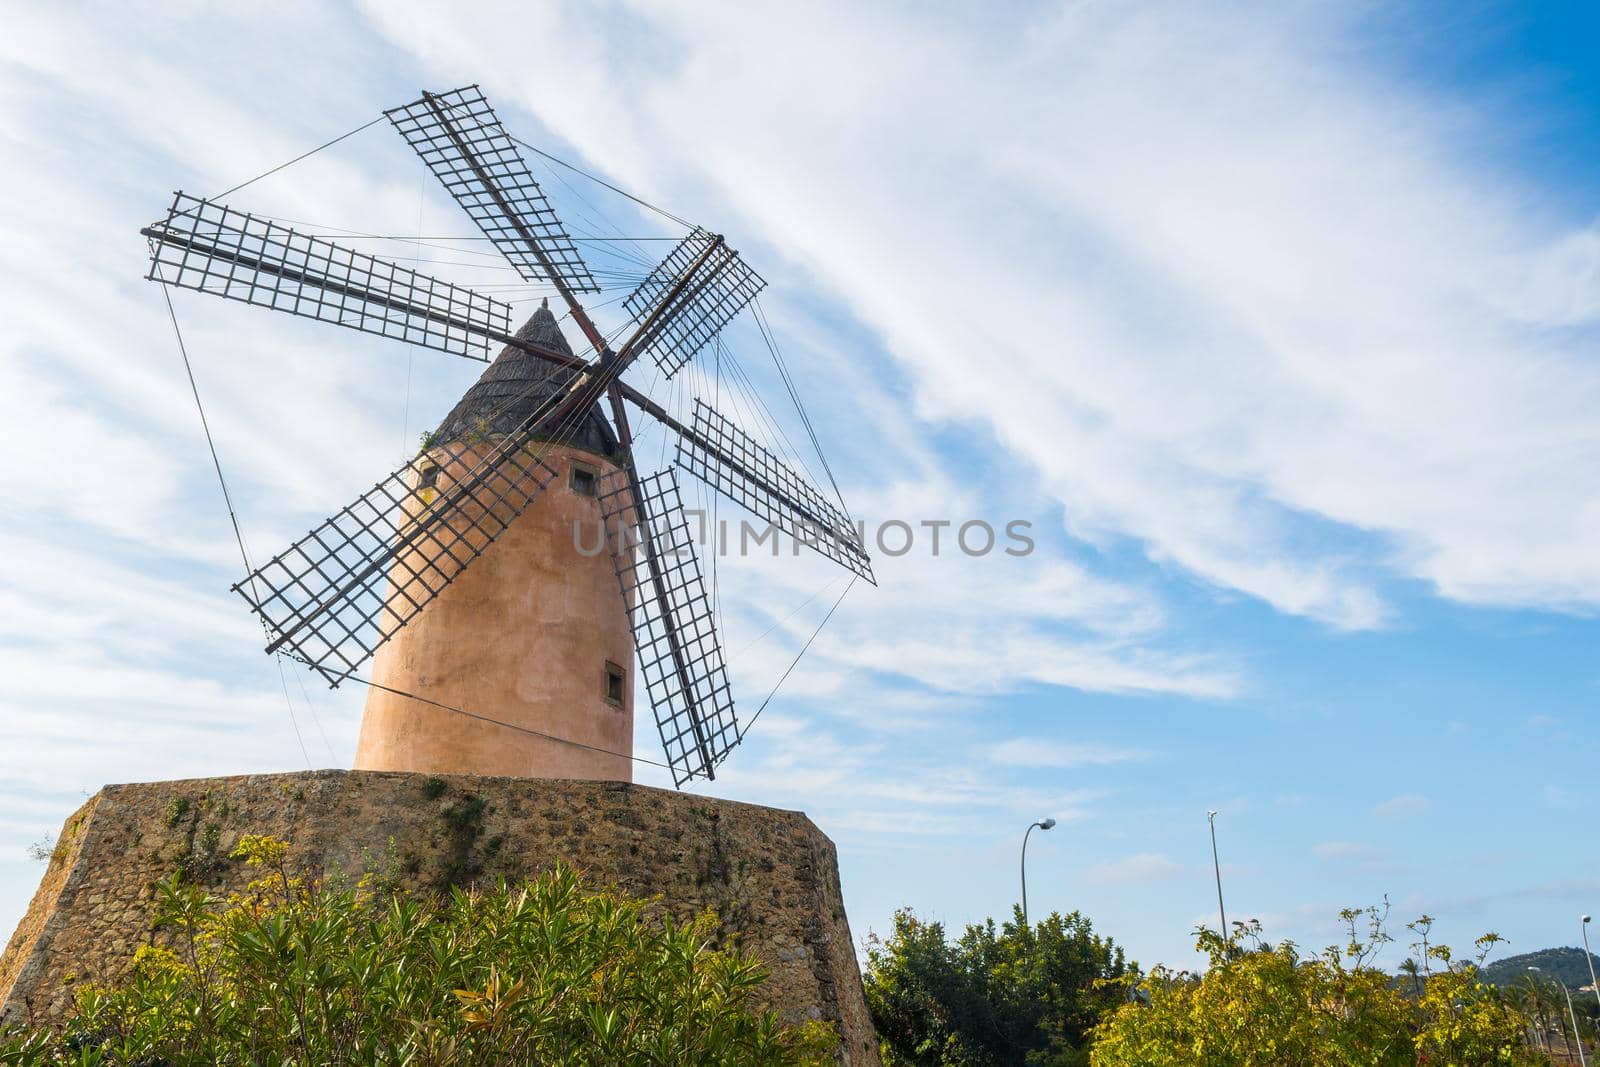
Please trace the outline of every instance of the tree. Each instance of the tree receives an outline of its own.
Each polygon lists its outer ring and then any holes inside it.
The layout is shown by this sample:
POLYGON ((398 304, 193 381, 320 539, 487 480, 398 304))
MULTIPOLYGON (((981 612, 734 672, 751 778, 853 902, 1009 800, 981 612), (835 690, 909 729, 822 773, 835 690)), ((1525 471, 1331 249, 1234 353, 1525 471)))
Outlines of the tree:
POLYGON ((1527 1029, 1531 1031, 1534 1044, 1548 1051, 1550 1019, 1545 987, 1543 983, 1536 982, 1531 975, 1524 974, 1521 981, 1505 986, 1507 996, 1526 1020, 1527 1029))
POLYGON ((649 903, 585 889, 571 870, 562 866, 525 885, 414 896, 379 877, 345 887, 292 875, 284 866, 285 844, 266 837, 245 837, 235 855, 265 872, 246 891, 219 902, 176 875, 158 885, 158 926, 166 943, 139 948, 127 979, 111 988, 83 987, 66 1033, 13 1033, 0 1040, 0 1064, 354 1064, 737 1064, 790 1065, 832 1063, 837 1037, 824 1023, 788 1028, 752 1008, 766 975, 753 957, 709 947, 716 923, 710 912, 685 925, 653 917, 649 903))
MULTIPOLYGON (((1203 976, 1181 980, 1161 968, 1131 982, 1134 997, 1096 1030, 1093 1067, 1175 1067, 1202 1063, 1216 1067, 1272 1067, 1289 1063, 1310 1067, 1410 1067, 1414 1065, 1520 1065, 1547 1062, 1529 1046, 1525 1017, 1495 988, 1478 980, 1474 962, 1452 967, 1450 948, 1429 943, 1429 918, 1410 925, 1419 935, 1415 969, 1426 973, 1411 990, 1372 964, 1378 950, 1386 941, 1386 907, 1342 911, 1348 934, 1346 943, 1304 956, 1292 942, 1265 944, 1258 924, 1246 924, 1235 938, 1226 939, 1205 927, 1197 931, 1197 948, 1209 955, 1210 966, 1203 976)), ((1478 962, 1500 939, 1491 933, 1478 941, 1478 962)))
POLYGON ((869 937, 868 966, 864 981, 868 1005, 878 1030, 885 1062, 890 1065, 1086 1065, 1088 1034, 1103 1014, 1118 1005, 1121 989, 1106 983, 1128 973, 1123 953, 1109 938, 1094 934, 1090 921, 1078 913, 1051 915, 1031 928, 1022 924, 1020 910, 1000 928, 992 920, 968 927, 955 943, 948 942, 943 924, 920 921, 910 909, 896 913, 893 934, 886 940, 869 937))
POLYGON ((1415 957, 1409 957, 1400 964, 1400 971, 1410 980, 1412 994, 1420 996, 1422 989, 1422 967, 1415 957))

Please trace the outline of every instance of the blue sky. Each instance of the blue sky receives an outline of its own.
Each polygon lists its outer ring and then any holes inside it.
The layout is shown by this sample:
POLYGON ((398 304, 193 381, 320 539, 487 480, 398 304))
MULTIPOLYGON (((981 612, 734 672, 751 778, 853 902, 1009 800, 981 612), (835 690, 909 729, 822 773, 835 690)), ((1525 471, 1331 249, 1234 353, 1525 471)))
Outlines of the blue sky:
MULTIPOLYGON (((1030 845, 1031 909, 1082 908, 1143 962, 1192 963, 1190 929, 1214 916, 1205 810, 1216 807, 1230 917, 1261 917, 1270 935, 1326 944, 1337 908, 1391 898, 1399 921, 1429 911, 1450 942, 1495 929, 1520 950, 1574 942, 1580 912, 1600 908, 1593 727, 1600 686, 1600 97, 1599 26, 1577 6, 1019 5, 970 17, 961 8, 620 5, 438 13, 423 5, 166 7, 159 16, 8 4, 0 60, 0 264, 0 388, 14 450, 0 560, 0 926, 20 916, 42 870, 23 853, 103 782, 348 765, 363 694, 287 679, 304 755, 276 671, 229 587, 239 568, 158 290, 147 282, 138 227, 162 212, 172 189, 223 190, 429 89, 479 82, 515 133, 723 233, 773 284, 763 300, 853 509, 869 518, 1031 520, 1038 549, 1025 559, 917 552, 878 562, 879 589, 855 588, 708 794, 806 810, 837 842, 853 931, 883 930, 898 905, 958 925, 1011 907, 1021 830, 1044 814, 1062 822, 1030 845)), ((174 299, 252 549, 276 549, 392 467, 476 375, 463 361, 182 292, 174 299)), ((391 131, 382 125, 230 197, 239 208, 375 233, 467 236, 472 231, 391 131)), ((718 568, 735 683, 746 713, 761 701, 843 584, 824 562, 737 560, 718 568)), ((445 247, 391 242, 379 251, 471 285, 504 281, 445 247)), ((623 233, 669 232, 625 203, 573 187, 623 233)), ((747 326, 728 337, 771 401, 773 382, 747 326)), ((551 181, 557 207, 590 226, 590 205, 551 181)))

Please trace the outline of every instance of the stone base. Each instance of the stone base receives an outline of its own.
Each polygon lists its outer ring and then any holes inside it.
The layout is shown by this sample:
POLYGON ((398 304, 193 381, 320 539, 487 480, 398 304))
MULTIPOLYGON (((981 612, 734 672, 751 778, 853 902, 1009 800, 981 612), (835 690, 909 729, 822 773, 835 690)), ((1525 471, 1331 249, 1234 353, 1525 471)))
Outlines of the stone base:
POLYGON ((227 858, 242 833, 269 834, 291 842, 290 865, 355 875, 391 860, 408 885, 427 887, 537 874, 561 858, 581 870, 589 881, 637 896, 661 895, 664 908, 682 917, 713 907, 730 937, 763 960, 770 972, 768 997, 786 1023, 817 1017, 834 1023, 842 1036, 841 1060, 852 1065, 880 1062, 842 901, 834 846, 804 814, 619 783, 354 771, 323 771, 106 786, 68 820, 33 902, 0 958, 0 1021, 57 1025, 70 1008, 74 983, 117 979, 137 947, 151 938, 152 883, 180 866, 216 893, 242 888, 249 876, 242 863, 227 858))

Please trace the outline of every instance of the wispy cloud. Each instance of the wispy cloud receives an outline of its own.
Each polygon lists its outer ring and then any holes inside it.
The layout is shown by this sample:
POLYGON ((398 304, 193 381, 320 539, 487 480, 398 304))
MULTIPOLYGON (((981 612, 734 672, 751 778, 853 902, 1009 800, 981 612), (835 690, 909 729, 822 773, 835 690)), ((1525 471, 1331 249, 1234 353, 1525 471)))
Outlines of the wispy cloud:
POLYGON ((991 747, 989 751, 990 760, 1003 766, 1022 767, 1069 768, 1085 766, 1113 764, 1146 758, 1146 753, 1135 750, 1095 744, 1066 743, 1034 738, 1014 738, 991 747))
POLYGON ((1412 817, 1426 812, 1431 806, 1431 802, 1427 797, 1416 794, 1402 794, 1381 802, 1373 807, 1372 814, 1381 818, 1395 819, 1412 817))
POLYGON ((1118 860, 1106 861, 1093 865, 1086 874, 1086 878, 1093 883, 1105 885, 1145 884, 1173 878, 1183 870, 1182 865, 1162 854, 1156 853, 1141 853, 1118 860))
POLYGON ((1314 845, 1312 851, 1318 859, 1330 864, 1364 873, 1381 873, 1397 870, 1396 859, 1390 852, 1369 843, 1345 841, 1327 841, 1314 845))
POLYGON ((705 205, 804 267, 882 337, 913 388, 919 416, 983 427, 1063 505, 1071 532, 1100 543, 1131 537, 1156 561, 1342 628, 1375 627, 1389 618, 1384 577, 1422 578, 1448 597, 1479 603, 1569 606, 1600 604, 1600 440, 1593 428, 1600 372, 1585 356, 1597 308, 1593 220, 1535 211, 1514 178, 1470 165, 1478 117, 1351 63, 1361 16, 1305 7, 1223 13, 1168 3, 968 19, 855 8, 626 8, 519 11, 533 36, 564 43, 530 71, 491 5, 465 13, 388 3, 367 8, 375 23, 435 73, 517 71, 492 82, 613 174, 692 209, 705 205), (638 66, 609 45, 619 35, 664 47, 671 64, 638 66), (786 62, 776 65, 747 43, 781 40, 786 62))
POLYGON ((1329 841, 1316 844, 1313 848, 1313 853, 1319 858, 1327 860, 1367 860, 1382 855, 1380 851, 1370 844, 1345 841, 1329 841))

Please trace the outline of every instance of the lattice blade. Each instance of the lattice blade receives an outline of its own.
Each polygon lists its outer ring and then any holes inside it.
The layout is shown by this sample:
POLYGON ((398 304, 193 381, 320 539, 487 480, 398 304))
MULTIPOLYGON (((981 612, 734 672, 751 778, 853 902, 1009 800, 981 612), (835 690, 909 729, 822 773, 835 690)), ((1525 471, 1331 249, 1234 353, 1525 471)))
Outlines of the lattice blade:
POLYGON ((690 432, 679 435, 676 457, 677 463, 738 504, 794 538, 875 585, 871 562, 858 532, 847 516, 801 475, 719 413, 697 398, 690 432))
POLYGON ((337 686, 454 580, 527 509, 556 474, 529 446, 532 432, 513 435, 492 446, 447 445, 412 460, 233 587, 249 602, 269 632, 269 652, 283 646, 337 686))
POLYGON ((638 665, 650 698, 666 755, 677 787, 698 776, 714 779, 714 768, 739 741, 738 726, 711 603, 706 593, 697 553, 674 473, 670 469, 639 481, 636 497, 625 471, 607 474, 600 501, 608 530, 621 518, 624 529, 635 531, 636 541, 614 556, 625 600, 633 606, 633 628, 638 665))
MULTIPOLYGON (((722 245, 692 273, 674 310, 635 344, 641 351, 648 351, 669 379, 705 347, 727 323, 750 303, 766 284, 735 252, 722 245)), ((698 227, 667 256, 623 303, 626 310, 638 318, 653 308, 718 237, 698 227)))
POLYGON ((476 224, 527 281, 551 280, 578 292, 596 293, 600 290, 578 250, 527 167, 523 157, 476 85, 441 94, 426 93, 416 102, 384 112, 396 128, 476 224))
POLYGON ((491 345, 510 334, 510 305, 467 289, 288 228, 281 224, 178 192, 165 220, 140 231, 150 239, 151 263, 149 279, 405 341, 437 350, 487 362, 491 345))

